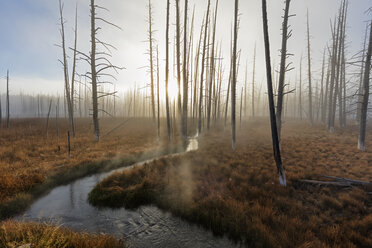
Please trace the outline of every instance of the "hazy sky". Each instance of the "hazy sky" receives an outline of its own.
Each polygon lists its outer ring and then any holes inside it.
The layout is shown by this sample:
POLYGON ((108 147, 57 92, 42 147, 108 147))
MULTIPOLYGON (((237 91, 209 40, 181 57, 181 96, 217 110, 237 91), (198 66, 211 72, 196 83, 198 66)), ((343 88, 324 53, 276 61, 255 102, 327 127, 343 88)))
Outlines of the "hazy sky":
MULTIPOLYGON (((36 93, 40 92, 53 94, 59 91, 62 95, 63 83, 63 71, 58 61, 61 57, 61 49, 54 45, 60 43, 59 25, 58 0, 0 0, 0 91, 4 92, 6 69, 10 68, 11 78, 11 91, 14 95, 20 91, 31 93, 36 93)), ((113 63, 127 68, 118 75, 117 88, 121 90, 133 86, 135 81, 138 85, 144 85, 148 80, 148 75, 142 67, 147 65, 148 59, 146 52, 149 44, 145 42, 147 35, 147 8, 148 0, 96 0, 97 3, 110 9, 109 13, 100 11, 102 16, 120 26, 122 31, 103 24, 103 30, 99 35, 101 39, 111 43, 119 49, 113 55, 113 63)), ((298 68, 301 54, 306 55, 306 10, 309 9, 312 50, 312 61, 315 81, 319 76, 315 74, 320 71, 321 60, 323 48, 330 39, 330 19, 334 18, 341 0, 292 0, 291 13, 297 15, 289 20, 294 33, 289 42, 289 52, 296 54, 289 59, 298 68)), ((254 44, 257 42, 257 83, 264 82, 264 73, 262 35, 261 0, 240 0, 240 17, 241 21, 238 45, 242 52, 239 80, 243 82, 245 65, 248 61, 248 72, 251 77, 254 44)), ((362 46, 366 22, 372 17, 365 12, 372 4, 372 0, 350 0, 348 20, 348 53, 349 57, 357 52, 362 46)), ((64 12, 66 20, 66 35, 68 39, 68 46, 72 46, 75 3, 78 3, 79 30, 78 43, 78 49, 85 52, 89 52, 89 0, 64 0, 65 7, 64 12)), ((227 78, 231 24, 233 20, 234 0, 220 0, 217 26, 217 41, 222 42, 223 54, 225 61, 225 78, 227 78)), ((273 63, 278 64, 279 58, 280 37, 284 0, 268 0, 269 27, 271 42, 273 63)), ((159 43, 161 66, 161 79, 163 79, 165 51, 165 16, 166 0, 152 0, 154 14, 155 36, 159 43)), ((189 7, 190 16, 195 5, 195 39, 199 36, 201 23, 207 4, 207 0, 190 0, 189 7)), ((172 24, 171 29, 173 34, 175 27, 175 3, 171 0, 172 24)), ((78 71, 83 74, 87 68, 86 62, 80 61, 78 65, 78 71)), ((294 70, 288 78, 293 81, 296 73, 294 70)), ((216 0, 211 0, 213 7, 216 0)))

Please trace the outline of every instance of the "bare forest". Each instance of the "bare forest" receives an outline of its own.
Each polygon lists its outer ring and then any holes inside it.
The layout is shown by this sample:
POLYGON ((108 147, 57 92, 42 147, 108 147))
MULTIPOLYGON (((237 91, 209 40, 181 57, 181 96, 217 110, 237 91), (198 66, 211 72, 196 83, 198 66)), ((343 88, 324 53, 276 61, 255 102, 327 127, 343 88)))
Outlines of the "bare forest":
POLYGON ((366 1, 333 0, 327 1, 275 0, 142 0, 138 1, 94 0, 11 1, 3 0, 0 4, 0 28, 4 36, 0 41, 0 247, 30 248, 35 247, 206 247, 372 247, 372 107, 371 103, 372 5, 366 1))

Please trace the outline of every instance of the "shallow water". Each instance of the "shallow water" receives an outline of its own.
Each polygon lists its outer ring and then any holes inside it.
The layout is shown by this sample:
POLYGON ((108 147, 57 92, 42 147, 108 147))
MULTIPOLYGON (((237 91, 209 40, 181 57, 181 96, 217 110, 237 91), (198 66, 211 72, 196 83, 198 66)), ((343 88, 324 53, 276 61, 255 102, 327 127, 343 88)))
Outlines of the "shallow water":
MULTIPOLYGON (((16 217, 28 221, 38 221, 51 220, 70 228, 78 230, 100 233, 105 233, 112 234, 120 238, 125 238, 132 247, 238 247, 226 238, 216 237, 209 231, 190 223, 161 210, 154 206, 145 206, 133 211, 122 208, 120 209, 99 209, 90 205, 87 200, 89 192, 102 180, 119 169, 111 172, 98 174, 77 180, 67 185, 58 187, 54 189, 47 195, 39 199, 28 209, 24 215, 16 217)), ((188 145, 185 151, 190 151, 198 149, 198 139, 195 137, 189 139, 188 145)), ((135 165, 140 166, 144 164, 143 162, 135 165)), ((129 169, 133 167, 131 166, 123 169, 129 169)))

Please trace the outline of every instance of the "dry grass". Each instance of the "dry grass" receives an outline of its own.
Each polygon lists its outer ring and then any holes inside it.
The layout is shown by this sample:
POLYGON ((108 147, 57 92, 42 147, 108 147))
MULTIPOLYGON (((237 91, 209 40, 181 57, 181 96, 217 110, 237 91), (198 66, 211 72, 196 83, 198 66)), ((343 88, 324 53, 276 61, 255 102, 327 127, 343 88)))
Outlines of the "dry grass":
POLYGON ((114 162, 119 166, 135 162, 137 154, 140 155, 175 145, 164 142, 165 137, 159 142, 157 136, 156 127, 147 119, 133 119, 110 134, 105 135, 123 122, 123 119, 102 119, 100 123, 101 127, 101 142, 95 142, 93 138, 93 129, 90 119, 76 119, 76 137, 71 139, 71 158, 68 160, 67 133, 67 121, 62 119, 59 122, 60 126, 59 130, 60 138, 58 142, 54 120, 50 120, 49 131, 49 139, 46 138, 45 125, 45 119, 15 119, 11 121, 11 125, 9 129, 4 128, 0 129, 0 180, 0 219, 8 217, 18 213, 25 209, 33 199, 50 188, 97 171, 114 162))
MULTIPOLYGON (((90 201, 99 206, 124 206, 134 208, 144 204, 152 203, 190 221, 198 223, 218 234, 228 234, 232 239, 245 241, 247 245, 255 247, 372 247, 372 199, 363 188, 345 189, 302 185, 297 182, 298 179, 316 179, 322 174, 368 181, 372 181, 372 152, 358 152, 357 147, 357 129, 353 127, 331 134, 319 126, 311 128, 306 124, 291 122, 285 124, 282 139, 283 160, 289 181, 286 188, 280 188, 273 159, 269 125, 261 120, 247 123, 244 132, 239 132, 236 151, 231 151, 230 132, 221 130, 204 135, 200 142, 200 149, 182 156, 166 159, 161 159, 141 168, 116 174, 99 184, 90 194, 90 201)), ((369 131, 367 139, 367 148, 372 149, 372 136, 369 131)))
POLYGON ((56 248, 111 248, 125 247, 123 242, 119 241, 113 237, 108 235, 102 235, 90 234, 79 232, 74 232, 62 227, 45 224, 13 222, 8 221, 6 222, 0 223, 0 247, 12 248, 16 248, 24 245, 26 247, 49 248, 51 247, 56 248))

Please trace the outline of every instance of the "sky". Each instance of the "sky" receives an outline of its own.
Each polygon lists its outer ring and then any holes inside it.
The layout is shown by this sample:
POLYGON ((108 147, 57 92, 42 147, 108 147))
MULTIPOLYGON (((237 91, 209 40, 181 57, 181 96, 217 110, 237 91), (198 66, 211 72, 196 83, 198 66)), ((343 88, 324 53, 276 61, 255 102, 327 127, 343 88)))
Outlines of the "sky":
MULTIPOLYGON (((58 0, 0 0, 0 94, 5 91, 5 80, 6 70, 10 69, 11 87, 11 94, 26 93, 63 94, 63 71, 59 60, 62 56, 61 48, 55 45, 60 44, 58 0)), ((99 37, 117 48, 113 53, 112 60, 114 64, 126 68, 117 74, 116 89, 123 91, 136 85, 143 86, 149 82, 149 74, 144 66, 148 65, 147 44, 148 16, 148 0, 96 0, 96 3, 110 10, 110 12, 99 11, 99 15, 121 27, 121 30, 103 24, 99 37)), ((298 69, 301 56, 306 57, 306 12, 309 11, 311 39, 312 69, 315 81, 319 77, 324 46, 330 41, 330 20, 335 17, 341 0, 292 0, 290 13, 297 15, 289 20, 294 33, 288 44, 288 51, 295 55, 288 60, 298 69)), ((261 0, 241 0, 239 9, 240 15, 240 25, 238 47, 241 51, 241 67, 239 77, 240 85, 244 80, 244 68, 248 65, 248 78, 252 73, 253 53, 255 44, 257 44, 257 71, 256 82, 266 83, 265 78, 261 0)), ((75 7, 78 6, 78 50, 89 53, 90 37, 89 0, 63 0, 66 25, 67 46, 72 47, 73 41, 75 7)), ((366 22, 371 19, 371 14, 365 11, 372 6, 372 0, 350 0, 347 24, 348 58, 358 52, 362 46, 366 22)), ((225 82, 228 76, 230 49, 230 36, 234 10, 234 0, 219 0, 216 40, 222 44, 225 72, 225 82)), ((284 0, 267 0, 273 65, 277 68, 279 60, 279 49, 281 45, 281 29, 284 0)), ((164 79, 166 0, 152 0, 155 36, 159 50, 162 84, 164 79)), ((198 38, 203 16, 206 10, 207 0, 189 0, 189 14, 195 9, 195 42, 198 38)), ((174 37, 175 25, 175 1, 171 1, 171 37, 174 37)), ((79 60, 77 69, 80 74, 84 74, 88 68, 86 62, 79 60)), ((295 70, 288 74, 288 81, 294 81, 299 70, 295 70)), ((69 65, 73 64, 70 51, 69 65)), ((214 10, 215 0, 211 0, 212 7, 214 10)), ((173 40, 171 40, 171 52, 173 52, 173 40)), ((173 75, 170 83, 175 82, 173 75)), ((307 66, 305 58, 302 63, 307 66)), ((181 7, 185 3, 181 0, 181 7)))

